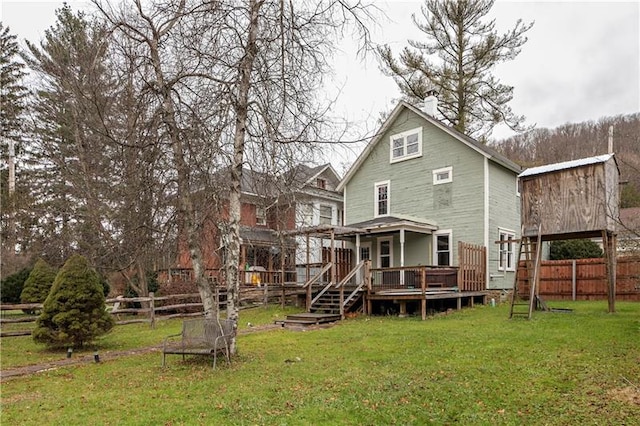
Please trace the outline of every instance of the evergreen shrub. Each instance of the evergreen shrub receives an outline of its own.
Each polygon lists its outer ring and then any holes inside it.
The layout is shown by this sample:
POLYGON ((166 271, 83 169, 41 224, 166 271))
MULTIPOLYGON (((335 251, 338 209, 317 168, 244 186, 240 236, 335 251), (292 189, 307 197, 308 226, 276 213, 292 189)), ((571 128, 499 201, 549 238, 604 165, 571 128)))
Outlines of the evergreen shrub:
POLYGON ((68 259, 57 275, 52 288, 43 305, 43 310, 36 322, 36 326, 33 332, 33 337, 36 342, 43 343, 51 347, 64 347, 68 346, 81 347, 109 331, 114 325, 113 319, 106 310, 105 298, 98 274, 89 264, 85 258, 79 255, 75 255, 68 259))
POLYGON ((34 266, 25 283, 20 298, 21 303, 43 303, 47 297, 55 279, 57 273, 56 269, 50 266, 47 262, 42 259, 39 259, 34 266))

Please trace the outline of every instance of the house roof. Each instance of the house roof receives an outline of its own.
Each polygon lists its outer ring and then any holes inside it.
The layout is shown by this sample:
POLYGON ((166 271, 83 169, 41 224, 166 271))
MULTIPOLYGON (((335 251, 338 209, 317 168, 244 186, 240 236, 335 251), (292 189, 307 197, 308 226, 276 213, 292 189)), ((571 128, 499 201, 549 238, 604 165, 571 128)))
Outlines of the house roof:
POLYGON ((293 169, 296 179, 302 183, 302 185, 307 185, 314 182, 314 178, 315 179, 327 170, 331 172, 336 180, 336 181, 340 181, 340 177, 330 163, 325 164, 314 167, 310 167, 304 164, 300 164, 293 169))
POLYGON ((383 136, 404 108, 408 109, 426 121, 445 132, 487 158, 515 173, 520 173, 522 169, 520 166, 495 150, 469 137, 429 115, 418 108, 404 101, 400 101, 391 113, 380 129, 354 163, 349 170, 338 186, 336 190, 341 191, 366 159, 377 144, 381 141, 383 136))
POLYGON ((604 163, 614 157, 614 154, 606 154, 597 156, 551 164, 530 168, 523 171, 519 176, 520 178, 530 176, 544 174, 552 172, 574 168, 592 164, 604 163))
MULTIPOLYGON (((321 174, 328 170, 335 176, 335 180, 339 182, 340 178, 331 165, 328 163, 323 165, 312 167, 302 164, 298 164, 280 176, 275 176, 264 172, 251 169, 243 166, 241 184, 241 193, 250 194, 261 196, 276 196, 280 192, 285 192, 285 190, 300 189, 312 182, 321 174), (278 192, 278 186, 282 187, 278 192)), ((216 177, 221 181, 227 180, 230 175, 230 170, 228 167, 216 173, 216 177)))

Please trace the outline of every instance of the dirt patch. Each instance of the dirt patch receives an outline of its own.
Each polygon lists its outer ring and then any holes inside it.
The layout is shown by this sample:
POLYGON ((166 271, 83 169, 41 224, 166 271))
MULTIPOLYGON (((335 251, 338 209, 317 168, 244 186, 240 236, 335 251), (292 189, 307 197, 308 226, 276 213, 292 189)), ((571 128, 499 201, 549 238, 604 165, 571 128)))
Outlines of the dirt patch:
POLYGON ((640 406, 640 391, 636 388, 631 386, 627 386, 627 387, 610 390, 608 393, 611 398, 624 403, 633 404, 640 406))

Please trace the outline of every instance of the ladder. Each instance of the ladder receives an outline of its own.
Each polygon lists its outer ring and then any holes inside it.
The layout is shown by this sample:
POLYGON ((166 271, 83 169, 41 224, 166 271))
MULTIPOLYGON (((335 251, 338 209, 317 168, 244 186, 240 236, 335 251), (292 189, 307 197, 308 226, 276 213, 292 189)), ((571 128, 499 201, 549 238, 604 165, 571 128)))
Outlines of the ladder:
POLYGON ((538 288, 541 258, 541 248, 542 244, 541 225, 539 225, 536 237, 525 237, 524 226, 522 228, 517 260, 517 271, 515 275, 509 318, 516 316, 525 316, 529 319, 531 319, 534 308, 538 307, 547 310, 546 305, 538 295, 538 288), (518 287, 519 277, 529 286, 529 299, 520 296, 518 287))

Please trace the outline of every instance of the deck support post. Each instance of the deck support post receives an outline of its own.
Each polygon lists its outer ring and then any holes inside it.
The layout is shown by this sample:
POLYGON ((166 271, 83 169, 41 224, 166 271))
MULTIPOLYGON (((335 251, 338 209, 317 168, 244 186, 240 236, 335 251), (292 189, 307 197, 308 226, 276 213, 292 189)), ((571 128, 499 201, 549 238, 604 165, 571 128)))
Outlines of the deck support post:
POLYGON ((406 301, 400 300, 402 301, 399 301, 400 312, 399 315, 400 318, 403 318, 407 316, 407 310, 406 301))
MULTIPOLYGON (((405 257, 404 249, 405 243, 405 232, 404 228, 402 228, 399 233, 400 241, 400 267, 402 268, 404 267, 405 257)), ((403 268, 400 272, 400 286, 404 286, 405 282, 404 277, 405 279, 405 272, 403 268)))
MULTIPOLYGON (((306 239, 306 243, 307 249, 306 258, 307 262, 306 267, 307 278, 305 282, 309 282, 311 278, 310 271, 310 237, 307 232, 306 239)), ((306 312, 311 312, 312 292, 312 285, 308 285, 306 293, 306 312)), ((322 240, 320 240, 320 256, 321 268, 322 266, 322 240)))

